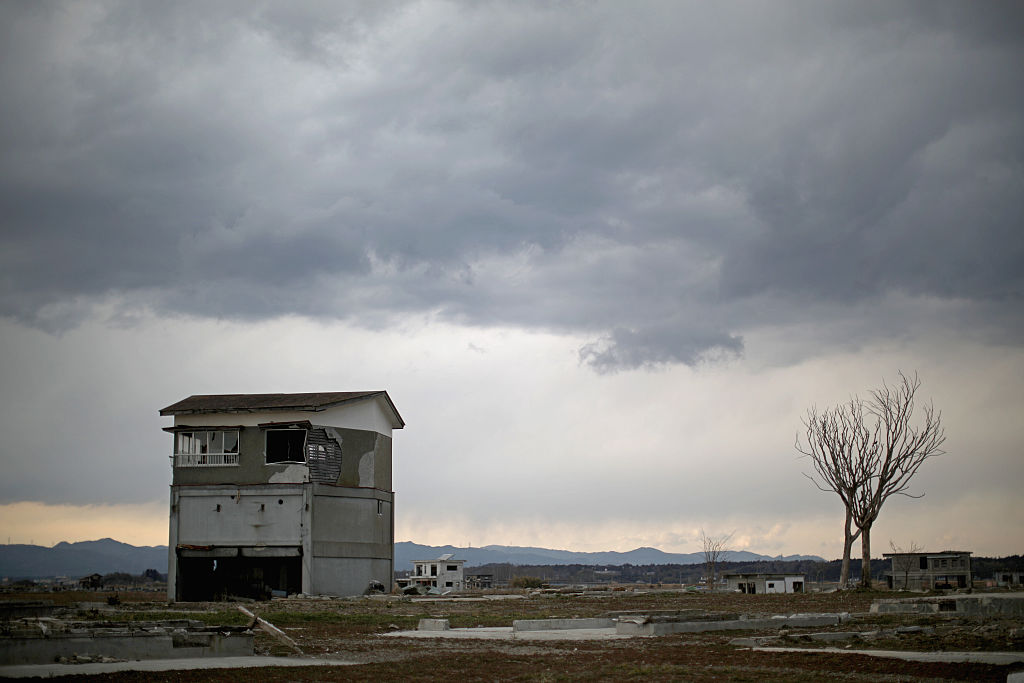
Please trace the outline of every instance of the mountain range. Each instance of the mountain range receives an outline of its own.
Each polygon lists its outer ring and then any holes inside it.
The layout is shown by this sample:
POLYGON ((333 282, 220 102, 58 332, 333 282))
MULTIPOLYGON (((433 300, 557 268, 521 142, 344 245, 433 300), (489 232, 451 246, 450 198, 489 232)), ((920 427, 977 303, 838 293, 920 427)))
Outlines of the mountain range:
MULTIPOLYGON (((400 570, 411 568, 412 561, 433 559, 445 554, 452 554, 454 559, 465 559, 467 568, 489 564, 535 565, 563 565, 576 564, 592 566, 623 565, 699 564, 704 562, 704 553, 667 553, 656 548, 644 547, 625 552, 608 551, 598 552, 581 552, 531 547, 492 545, 479 547, 431 546, 399 541, 395 546, 395 569, 400 570)), ((737 562, 749 562, 769 560, 786 561, 825 561, 821 557, 809 555, 768 556, 746 551, 730 551, 720 559, 737 562)))
MULTIPOLYGON (((17 544, 0 545, 0 576, 14 579, 62 576, 77 578, 94 573, 105 574, 122 571, 138 576, 148 569, 156 569, 162 573, 167 571, 167 546, 151 546, 137 547, 108 538, 73 543, 61 542, 50 548, 41 546, 17 544)), ((580 552, 532 547, 493 545, 480 547, 430 546, 407 542, 395 543, 395 570, 411 569, 413 561, 432 559, 448 554, 465 561, 467 567, 495 564, 530 565, 565 565, 576 564, 594 566, 610 565, 695 564, 704 562, 702 553, 667 553, 654 548, 639 548, 626 552, 580 552)), ((722 558, 730 561, 793 560, 823 561, 821 557, 807 555, 769 556, 743 551, 735 551, 722 558)))
POLYGON ((140 575, 147 569, 155 569, 166 574, 168 563, 168 546, 150 546, 138 547, 108 538, 98 540, 72 543, 61 542, 52 547, 17 544, 0 545, 0 577, 16 578, 36 578, 62 576, 76 578, 95 573, 104 574, 119 572, 140 575))

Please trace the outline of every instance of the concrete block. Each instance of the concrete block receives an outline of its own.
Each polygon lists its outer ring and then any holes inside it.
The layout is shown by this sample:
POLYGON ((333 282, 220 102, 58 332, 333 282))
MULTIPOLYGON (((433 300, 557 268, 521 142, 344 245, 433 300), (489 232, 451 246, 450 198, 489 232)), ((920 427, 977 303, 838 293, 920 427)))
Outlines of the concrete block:
POLYGON ((450 629, 449 623, 449 619, 420 619, 418 625, 417 630, 422 631, 446 631, 450 629))

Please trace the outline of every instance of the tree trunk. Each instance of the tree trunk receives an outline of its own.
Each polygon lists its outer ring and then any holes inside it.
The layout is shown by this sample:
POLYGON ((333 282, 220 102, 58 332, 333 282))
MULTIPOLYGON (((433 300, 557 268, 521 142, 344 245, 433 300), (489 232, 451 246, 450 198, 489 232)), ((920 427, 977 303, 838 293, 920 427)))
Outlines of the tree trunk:
POLYGON ((861 529, 862 555, 862 566, 861 587, 867 588, 871 588, 871 564, 870 541, 870 525, 861 529))
POLYGON ((846 513, 846 518, 844 530, 844 548, 841 567, 841 574, 838 587, 840 590, 847 588, 849 579, 852 547, 860 533, 859 529, 856 533, 851 532, 852 517, 852 513, 848 506, 846 513))

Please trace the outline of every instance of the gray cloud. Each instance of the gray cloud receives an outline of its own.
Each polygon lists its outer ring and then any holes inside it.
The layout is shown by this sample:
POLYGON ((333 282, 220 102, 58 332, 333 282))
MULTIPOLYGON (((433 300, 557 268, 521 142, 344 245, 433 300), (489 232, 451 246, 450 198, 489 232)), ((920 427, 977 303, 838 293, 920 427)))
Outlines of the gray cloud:
POLYGON ((289 314, 335 317, 374 327, 412 313, 435 312, 465 324, 525 326, 588 336, 579 358, 602 373, 740 355, 749 330, 768 326, 867 322, 864 337, 891 335, 884 310, 865 316, 865 307, 896 294, 970 303, 965 314, 1002 340, 1019 337, 1024 276, 1024 158, 1021 15, 1014 5, 891 3, 866 7, 815 2, 766 7, 669 3, 503 4, 176 3, 150 7, 117 2, 0 6, 0 145, 0 313, 52 330, 75 324, 88 303, 111 296, 171 313, 251 320, 289 314))

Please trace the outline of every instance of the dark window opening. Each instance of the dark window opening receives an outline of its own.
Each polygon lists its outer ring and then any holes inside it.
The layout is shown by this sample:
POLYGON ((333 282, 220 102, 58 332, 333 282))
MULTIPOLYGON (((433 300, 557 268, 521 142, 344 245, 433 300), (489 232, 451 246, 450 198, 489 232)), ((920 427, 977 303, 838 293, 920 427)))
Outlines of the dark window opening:
POLYGON ((920 570, 924 570, 928 569, 928 561, 927 557, 921 557, 920 560, 920 570))
POLYGON ((446 570, 446 571, 451 572, 458 571, 458 566, 456 565, 447 565, 446 570))
POLYGON ((267 430, 266 435, 266 463, 297 462, 305 462, 305 452, 306 430, 298 429, 290 429, 286 430, 267 430))
POLYGON ((436 576, 438 572, 438 568, 436 564, 432 564, 434 565, 431 565, 431 576, 436 576))

